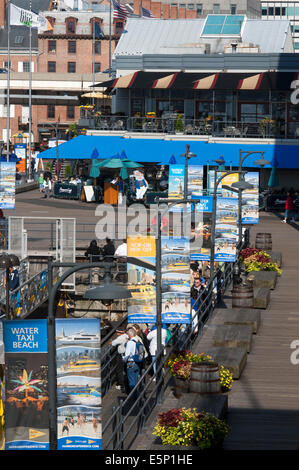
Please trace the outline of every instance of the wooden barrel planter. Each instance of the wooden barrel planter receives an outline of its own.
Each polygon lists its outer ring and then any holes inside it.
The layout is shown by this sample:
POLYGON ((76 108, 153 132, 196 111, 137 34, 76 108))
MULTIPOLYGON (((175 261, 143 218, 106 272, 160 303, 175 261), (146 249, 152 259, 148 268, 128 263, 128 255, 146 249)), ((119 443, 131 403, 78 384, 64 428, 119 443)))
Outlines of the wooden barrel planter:
POLYGON ((254 301, 254 295, 253 284, 251 283, 246 283, 248 284, 243 284, 234 286, 232 290, 232 307, 235 308, 248 308, 253 307, 254 301))
POLYGON ((272 237, 271 233, 257 233, 256 236, 255 244, 255 248, 263 250, 272 250, 272 237))
POLYGON ((217 394, 221 393, 221 385, 220 380, 219 367, 217 363, 213 362, 203 362, 201 363, 192 363, 191 367, 190 388, 190 392, 196 393, 204 395, 205 394, 217 394))
POLYGON ((175 387, 174 394, 176 398, 180 398, 181 397, 183 393, 188 393, 189 391, 190 384, 189 380, 184 380, 180 378, 176 377, 175 378, 174 383, 175 381, 175 387))

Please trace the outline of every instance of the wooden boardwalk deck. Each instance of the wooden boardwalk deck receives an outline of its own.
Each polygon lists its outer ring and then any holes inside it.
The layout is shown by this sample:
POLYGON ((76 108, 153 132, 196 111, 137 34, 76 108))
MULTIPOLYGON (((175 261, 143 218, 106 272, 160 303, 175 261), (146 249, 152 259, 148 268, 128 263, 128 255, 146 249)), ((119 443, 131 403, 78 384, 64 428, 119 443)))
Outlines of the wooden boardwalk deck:
POLYGON ((272 234, 273 246, 273 251, 281 251, 283 256, 282 275, 279 279, 275 290, 271 292, 271 300, 267 309, 262 311, 262 320, 258 334, 253 336, 252 348, 247 360, 247 364, 240 379, 234 382, 232 390, 229 394, 228 410, 228 423, 230 427, 230 432, 223 447, 228 450, 294 450, 299 448, 299 365, 292 364, 290 357, 293 351, 290 347, 293 340, 299 339, 299 233, 294 227, 280 222, 279 218, 270 213, 262 213, 260 224, 251 229, 251 243, 254 243, 256 232, 268 232, 272 234))

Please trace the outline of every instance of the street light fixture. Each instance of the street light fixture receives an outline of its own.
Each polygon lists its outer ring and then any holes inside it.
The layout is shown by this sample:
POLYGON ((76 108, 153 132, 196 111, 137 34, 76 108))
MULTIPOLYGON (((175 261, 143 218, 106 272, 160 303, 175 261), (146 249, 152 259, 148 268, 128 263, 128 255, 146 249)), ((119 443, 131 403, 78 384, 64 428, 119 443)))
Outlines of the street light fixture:
MULTIPOLYGON (((112 283, 111 268, 116 265, 113 263, 101 262, 79 263, 65 263, 53 262, 49 257, 48 264, 48 290, 49 294, 48 299, 48 359, 49 357, 48 374, 49 404, 50 418, 49 426, 50 430, 50 438, 51 450, 55 450, 57 439, 57 421, 56 398, 56 344, 55 325, 54 304, 56 295, 61 284, 72 274, 81 270, 96 268, 104 268, 105 272, 104 281, 104 286, 102 286, 106 291, 105 300, 111 300, 131 297, 131 293, 126 289, 112 283), (69 268, 60 277, 53 287, 53 267, 64 268, 69 268), (121 298, 121 292, 123 295, 121 298)), ((104 300, 104 295, 103 290, 99 290, 99 296, 96 296, 96 287, 86 291, 84 298, 96 300, 104 300)))
POLYGON ((186 146, 186 152, 180 156, 185 157, 185 164, 184 183, 184 199, 187 199, 188 193, 188 160, 193 157, 196 157, 196 154, 191 153, 190 150, 190 146, 188 143, 186 146))

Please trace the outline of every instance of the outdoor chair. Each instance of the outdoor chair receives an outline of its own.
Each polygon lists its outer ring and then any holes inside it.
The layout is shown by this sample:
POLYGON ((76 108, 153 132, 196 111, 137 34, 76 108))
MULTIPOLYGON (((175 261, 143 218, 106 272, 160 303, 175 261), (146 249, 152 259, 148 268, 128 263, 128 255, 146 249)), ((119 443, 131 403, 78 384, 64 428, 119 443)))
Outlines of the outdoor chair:
POLYGON ((114 123, 113 128, 115 130, 123 130, 124 128, 124 122, 122 120, 118 120, 114 123))

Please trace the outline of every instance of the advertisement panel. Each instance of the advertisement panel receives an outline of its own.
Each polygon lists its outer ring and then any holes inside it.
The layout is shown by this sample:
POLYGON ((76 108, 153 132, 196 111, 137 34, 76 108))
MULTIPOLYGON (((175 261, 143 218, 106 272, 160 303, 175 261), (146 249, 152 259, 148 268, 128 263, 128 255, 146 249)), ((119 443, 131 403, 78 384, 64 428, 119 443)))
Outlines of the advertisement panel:
POLYGON ((102 408, 101 385, 101 358, 100 325, 100 319, 68 319, 55 319, 56 342, 57 388, 57 450, 100 450, 102 446, 102 408))
POLYGON ((128 261, 127 265, 128 279, 128 289, 130 290, 132 297, 128 299, 127 303, 128 309, 128 323, 156 323, 156 289, 155 285, 156 265, 156 248, 154 236, 127 236, 127 255, 128 261))
POLYGON ((238 231, 237 227, 238 215, 238 199, 234 198, 217 197, 216 214, 215 241, 215 261, 222 262, 234 262, 236 259, 236 252, 238 240, 238 231))
POLYGON ((242 193, 242 225, 251 224, 259 224, 259 172, 247 172, 245 175, 245 181, 251 184, 254 188, 245 190, 242 193))
POLYGON ((190 260, 197 260, 206 261, 210 260, 211 248, 211 238, 212 220, 213 196, 205 196, 201 198, 200 202, 196 203, 195 208, 194 221, 191 222, 190 252, 190 260))
POLYGON ((188 196, 194 197, 201 196, 203 191, 203 166, 197 165, 189 165, 188 168, 188 196))
POLYGON ((5 358, 5 450, 49 450, 49 416, 48 373, 47 320, 4 320, 3 327, 5 358))
POLYGON ((186 238, 180 238, 162 237, 161 243, 162 263, 162 323, 191 323, 190 304, 190 241, 186 238))
POLYGON ((0 167, 0 209, 15 209, 15 201, 16 179, 16 163, 10 162, 1 162, 0 167))

